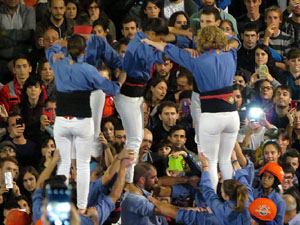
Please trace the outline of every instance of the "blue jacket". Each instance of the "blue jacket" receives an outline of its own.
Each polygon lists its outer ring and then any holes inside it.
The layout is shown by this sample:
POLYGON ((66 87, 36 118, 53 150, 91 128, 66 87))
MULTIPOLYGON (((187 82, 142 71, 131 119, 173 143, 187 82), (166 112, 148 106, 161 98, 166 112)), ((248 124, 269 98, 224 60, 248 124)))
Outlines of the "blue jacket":
POLYGON ((161 52, 146 44, 141 42, 141 40, 147 38, 147 37, 143 32, 139 32, 135 34, 135 38, 129 42, 128 46, 127 46, 124 58, 123 64, 123 68, 127 73, 127 79, 133 79, 141 82, 138 83, 146 83, 150 78, 150 72, 152 68, 154 63, 158 62, 159 63, 164 63, 162 56, 162 52, 161 52))
POLYGON ((286 207, 286 203, 285 202, 278 193, 274 190, 268 195, 266 196, 261 188, 257 188, 259 189, 254 189, 253 194, 254 199, 261 198, 267 198, 273 201, 277 207, 277 211, 275 219, 274 219, 277 223, 278 224, 284 224, 284 219, 286 207))
MULTIPOLYGON (((200 187, 202 187, 203 193, 203 197, 205 198, 208 205, 216 216, 221 219, 224 225, 250 225, 250 214, 248 210, 249 202, 247 204, 246 209, 242 212, 237 212, 232 209, 236 205, 236 201, 231 201, 221 202, 218 197, 214 190, 211 186, 211 183, 208 171, 204 171, 201 178, 200 187)), ((236 172, 236 179, 241 183, 246 185, 248 192, 248 197, 250 201, 252 200, 251 189, 247 182, 246 176, 248 172, 242 169, 236 172)))
POLYGON ((55 79, 56 87, 59 92, 70 93, 76 91, 90 91, 98 89, 102 90, 109 95, 114 96, 120 93, 120 86, 118 82, 113 82, 101 76, 95 67, 83 62, 83 57, 78 57, 78 62, 73 61, 70 56, 60 60, 53 62, 53 55, 62 51, 62 47, 58 44, 50 47, 46 52, 46 56, 55 75, 55 79))
POLYGON ((237 55, 236 50, 232 49, 228 52, 224 52, 219 50, 215 50, 207 51, 200 55, 196 58, 192 58, 189 52, 178 48, 171 44, 167 44, 164 49, 164 53, 170 57, 173 61, 181 65, 186 68, 193 73, 199 92, 204 92, 221 89, 225 87, 232 86, 233 80, 235 74, 237 62, 237 55))

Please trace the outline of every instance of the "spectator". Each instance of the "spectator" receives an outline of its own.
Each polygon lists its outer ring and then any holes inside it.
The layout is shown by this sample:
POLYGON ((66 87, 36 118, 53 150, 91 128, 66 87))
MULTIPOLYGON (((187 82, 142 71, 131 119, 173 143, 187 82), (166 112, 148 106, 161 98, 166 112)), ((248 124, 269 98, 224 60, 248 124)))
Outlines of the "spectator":
POLYGON ((9 156, 12 157, 16 157, 16 146, 10 141, 4 141, 0 143, 0 157, 1 159, 9 156))
POLYGON ((36 26, 35 13, 34 9, 23 4, 19 0, 15 1, 5 0, 0 6, 0 28, 2 31, 0 36, 1 40, 0 53, 0 69, 1 73, 0 77, 0 81, 5 83, 11 80, 12 77, 8 68, 12 66, 7 64, 18 54, 28 54, 32 49, 31 41, 33 36, 34 32, 36 26))
POLYGON ((13 111, 13 107, 19 103, 20 103, 21 99, 22 90, 24 85, 32 70, 32 68, 29 61, 25 55, 19 55, 14 58, 13 63, 15 78, 7 84, 3 86, 3 87, 0 91, 0 104, 3 104, 5 107, 7 112, 10 113, 13 111))
POLYGON ((252 24, 258 27, 258 30, 261 31, 265 29, 264 18, 263 14, 260 14, 259 8, 262 3, 262 0, 244 0, 244 3, 247 9, 247 13, 238 18, 237 17, 238 24, 238 28, 239 32, 242 32, 245 25, 248 24, 252 24))
MULTIPOLYGON (((299 151, 295 149, 291 148, 292 149, 288 149, 285 154, 284 154, 282 158, 282 162, 286 164, 289 164, 294 168, 296 177, 297 177, 298 183, 300 179, 299 167, 300 157, 299 151)), ((299 186, 299 182, 297 185, 299 186)))
POLYGON ((144 128, 144 133, 143 142, 142 140, 141 146, 139 150, 139 161, 142 162, 148 162, 153 163, 152 155, 150 150, 152 145, 153 140, 153 136, 151 132, 151 131, 146 128, 144 128))
POLYGON ((234 32, 233 25, 231 21, 227 20, 222 20, 221 24, 220 25, 220 29, 223 30, 224 33, 229 36, 236 36, 236 34, 234 32))
POLYGON ((197 12, 197 7, 194 1, 192 0, 181 0, 177 1, 171 0, 166 0, 168 1, 164 1, 163 9, 164 15, 168 20, 174 12, 182 11, 186 12, 188 16, 192 16, 193 14, 197 12))
POLYGON ((24 167, 26 168, 21 169, 19 178, 21 186, 20 184, 20 186, 23 190, 22 189, 22 193, 26 195, 30 200, 31 202, 33 195, 34 190, 35 192, 36 187, 36 183, 38 179, 39 175, 37 171, 34 167, 30 166, 24 167))
POLYGON ((126 38, 133 39, 135 35, 139 30, 139 28, 137 26, 137 22, 134 18, 130 17, 127 17, 123 19, 122 23, 122 27, 121 31, 123 36, 126 38))
POLYGON ((138 22, 143 23, 146 19, 157 18, 162 18, 164 17, 163 12, 163 2, 159 0, 144 0, 140 10, 140 21, 138 22))
POLYGON ((76 0, 67 0, 65 4, 66 5, 66 9, 65 14, 66 19, 72 20, 76 20, 78 17, 82 12, 79 11, 83 10, 81 8, 80 2, 76 0))
POLYGON ((38 69, 37 67, 38 74, 41 78, 45 87, 47 96, 50 98, 55 98, 56 96, 56 88, 54 80, 54 74, 51 68, 49 63, 46 58, 42 58, 38 63, 38 69))
POLYGON ((176 11, 178 12, 174 12, 169 19, 168 23, 170 24, 168 25, 177 29, 183 29, 188 28, 190 27, 190 23, 189 16, 183 11, 176 11))
POLYGON ((42 142, 41 149, 42 158, 39 166, 38 171, 41 172, 47 167, 48 167, 51 162, 52 158, 53 158, 54 152, 56 149, 56 147, 54 139, 51 137, 52 138, 47 138, 42 142))
POLYGON ((17 159, 20 166, 37 166, 41 157, 40 158, 40 153, 36 151, 36 144, 32 141, 24 137, 25 125, 25 124, 21 116, 15 113, 14 113, 9 116, 8 121, 8 126, 7 128, 9 135, 6 139, 11 141, 15 144, 16 148, 16 159, 17 159))
POLYGON ((291 96, 293 100, 300 100, 300 91, 299 87, 300 83, 299 77, 300 73, 300 64, 299 66, 300 60, 300 50, 296 48, 292 48, 287 54, 287 70, 284 75, 287 79, 287 85, 291 88, 292 92, 292 96, 291 96))
POLYGON ((287 206, 285 213, 284 220, 284 222, 285 224, 294 225, 298 224, 300 221, 300 214, 297 214, 297 205, 296 201, 294 197, 288 194, 287 195, 283 195, 283 197, 282 197, 285 202, 287 206))
POLYGON ((109 21, 105 18, 100 18, 96 20, 93 23, 93 35, 94 33, 97 37, 98 36, 102 37, 106 39, 107 36, 109 32, 109 28, 108 27, 109 23, 108 23, 109 21))

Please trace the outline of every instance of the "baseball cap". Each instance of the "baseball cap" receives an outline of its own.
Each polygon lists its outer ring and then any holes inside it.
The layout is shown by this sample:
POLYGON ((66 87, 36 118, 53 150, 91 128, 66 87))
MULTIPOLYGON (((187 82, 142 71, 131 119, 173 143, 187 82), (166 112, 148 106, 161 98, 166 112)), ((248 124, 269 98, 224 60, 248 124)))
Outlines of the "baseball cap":
POLYGON ((272 200, 265 198, 259 198, 255 200, 249 205, 249 211, 252 217, 254 217, 254 219, 258 219, 261 221, 272 221, 275 217, 277 212, 277 208, 275 204, 272 200))
POLYGON ((0 143, 0 149, 1 149, 6 146, 10 146, 11 147, 15 150, 16 150, 16 146, 10 141, 4 141, 0 143))
POLYGON ((30 225, 32 221, 31 216, 26 212, 19 210, 11 210, 8 214, 6 218, 6 225, 30 225))

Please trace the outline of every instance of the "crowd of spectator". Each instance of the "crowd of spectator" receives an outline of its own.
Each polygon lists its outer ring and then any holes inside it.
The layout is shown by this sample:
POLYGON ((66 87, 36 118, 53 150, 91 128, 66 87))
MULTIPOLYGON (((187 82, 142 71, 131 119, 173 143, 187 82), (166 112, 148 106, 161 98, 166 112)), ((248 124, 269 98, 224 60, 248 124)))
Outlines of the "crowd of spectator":
MULTIPOLYGON (((255 224, 300 225, 300 0, 119 0, 0 0, 0 224, 49 224, 46 198, 47 184, 54 188, 69 185, 73 197, 67 224, 122 224, 126 225, 179 224, 255 224), (240 117, 238 134, 222 136, 217 144, 201 133, 201 124, 208 133, 218 120, 201 115, 201 95, 203 86, 217 86, 223 81, 214 79, 213 74, 220 73, 234 74, 234 79, 229 81, 233 87, 234 101, 233 107, 240 117), (236 67, 228 63, 219 65, 217 61, 203 61, 204 50, 200 49, 202 29, 212 27, 227 37, 225 48, 216 46, 220 40, 214 41, 205 50, 208 54, 214 51, 232 52, 236 67), (213 145, 231 159, 230 170, 224 173, 222 157, 218 159, 218 165, 213 169, 207 153, 201 150, 213 145), (132 135, 139 139, 143 135, 137 151, 133 144, 132 135), (173 45, 188 53, 189 58, 177 53, 173 45), (12 186, 8 184, 7 174, 11 174, 12 186), (229 139, 233 139, 234 148, 229 147, 229 139), (206 69, 200 72, 197 63, 206 69), (140 74, 139 78, 132 78, 132 74, 140 74), (218 171, 214 177, 212 170, 218 171), (128 181, 129 170, 132 176, 128 181), (131 100, 140 97, 138 101, 131 100), (79 123, 72 127, 75 121, 79 123)), ((237 124, 233 115, 222 120, 232 125, 237 124)), ((219 109, 220 105, 209 105, 209 109, 219 109)))

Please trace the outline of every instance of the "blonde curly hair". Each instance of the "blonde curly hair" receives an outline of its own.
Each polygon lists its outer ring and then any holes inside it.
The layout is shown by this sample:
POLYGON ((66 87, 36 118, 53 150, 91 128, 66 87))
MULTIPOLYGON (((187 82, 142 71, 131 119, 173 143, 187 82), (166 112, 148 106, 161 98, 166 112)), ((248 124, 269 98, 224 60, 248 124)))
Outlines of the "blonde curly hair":
POLYGON ((196 41, 197 49, 201 52, 208 51, 206 50, 213 49, 223 49, 228 43, 227 38, 222 30, 215 26, 208 26, 203 28, 198 31, 198 33, 196 41))

